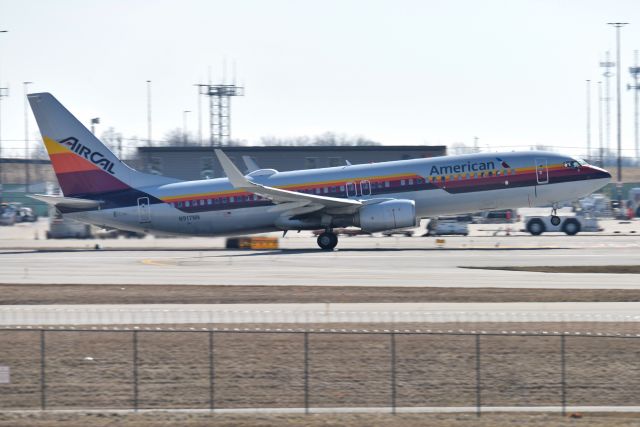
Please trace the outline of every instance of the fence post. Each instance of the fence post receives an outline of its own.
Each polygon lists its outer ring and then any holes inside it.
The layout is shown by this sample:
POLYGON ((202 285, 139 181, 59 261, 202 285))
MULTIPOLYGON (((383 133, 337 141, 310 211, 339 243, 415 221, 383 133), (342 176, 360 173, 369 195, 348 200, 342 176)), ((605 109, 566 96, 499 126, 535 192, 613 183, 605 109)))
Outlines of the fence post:
POLYGON ((45 330, 40 330, 40 367, 41 373, 40 377, 41 399, 41 410, 46 410, 46 366, 45 362, 46 358, 46 353, 45 330))
POLYGON ((304 339, 304 398, 305 414, 309 414, 310 410, 309 405, 309 335, 308 331, 303 333, 304 339))
POLYGON ((214 356, 213 352, 214 348, 214 332, 209 330, 209 403, 210 411, 213 412, 215 408, 214 399, 214 382, 215 378, 214 361, 214 356))
POLYGON ((392 414, 395 415, 396 413, 396 352, 395 333, 391 331, 390 338, 391 364, 391 398, 392 414))
POLYGON ((481 376, 480 343, 480 335, 476 334, 475 338, 476 370, 476 413, 477 417, 481 417, 481 376))
POLYGON ((560 335, 561 341, 561 388, 562 410, 562 415, 565 416, 566 414, 566 359, 565 355, 566 351, 566 339, 565 335, 560 335))
POLYGON ((133 340, 133 387, 133 403, 134 411, 137 412, 138 410, 138 335, 138 331, 134 330, 132 338, 133 340))

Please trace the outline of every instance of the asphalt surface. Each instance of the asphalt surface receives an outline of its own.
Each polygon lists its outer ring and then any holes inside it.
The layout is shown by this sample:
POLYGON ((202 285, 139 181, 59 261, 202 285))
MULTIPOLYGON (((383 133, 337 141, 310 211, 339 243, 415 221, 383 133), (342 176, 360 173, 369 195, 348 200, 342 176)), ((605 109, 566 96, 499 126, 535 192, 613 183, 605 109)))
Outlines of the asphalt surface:
POLYGON ((171 239, 117 240, 118 248, 103 243, 104 250, 83 249, 72 241, 66 241, 67 248, 52 247, 36 249, 0 247, 0 284, 142 284, 243 285, 398 286, 441 287, 551 288, 568 289, 640 289, 640 279, 634 274, 577 274, 522 272, 469 269, 460 267, 627 265, 638 265, 640 261, 640 236, 554 236, 535 237, 523 236, 466 238, 462 237, 445 238, 445 243, 438 246, 433 239, 417 238, 352 237, 343 239, 339 251, 324 252, 314 248, 315 243, 309 238, 298 237, 283 239, 280 251, 248 251, 219 249, 223 239, 171 239))

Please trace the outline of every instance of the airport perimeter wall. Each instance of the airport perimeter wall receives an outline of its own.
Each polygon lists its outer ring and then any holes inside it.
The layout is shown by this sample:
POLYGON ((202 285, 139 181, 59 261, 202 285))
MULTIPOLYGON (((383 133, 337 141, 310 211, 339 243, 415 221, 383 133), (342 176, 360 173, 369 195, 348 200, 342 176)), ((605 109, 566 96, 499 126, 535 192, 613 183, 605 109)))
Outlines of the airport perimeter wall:
POLYGON ((52 327, 44 329, 5 329, 0 331, 0 412, 11 410, 140 410, 154 409, 226 411, 252 409, 310 412, 380 408, 393 412, 419 411, 423 408, 468 408, 480 415, 484 408, 548 407, 563 413, 571 406, 607 406, 630 407, 640 405, 640 338, 635 336, 593 336, 570 334, 550 335, 512 332, 507 334, 467 333, 435 333, 388 331, 345 331, 247 330, 192 328, 182 330, 153 328, 77 329, 52 327))

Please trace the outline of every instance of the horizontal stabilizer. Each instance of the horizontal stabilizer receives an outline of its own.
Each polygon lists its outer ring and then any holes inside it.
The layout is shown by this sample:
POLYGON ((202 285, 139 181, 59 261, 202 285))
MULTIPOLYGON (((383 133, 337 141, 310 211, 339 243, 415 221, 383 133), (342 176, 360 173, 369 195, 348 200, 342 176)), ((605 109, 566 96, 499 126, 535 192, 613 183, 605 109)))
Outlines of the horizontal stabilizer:
POLYGON ((87 209, 92 208, 98 207, 101 203, 100 201, 85 199, 69 197, 49 195, 35 194, 33 195, 28 195, 28 197, 38 200, 42 201, 48 204, 56 207, 80 209, 87 208, 87 209))

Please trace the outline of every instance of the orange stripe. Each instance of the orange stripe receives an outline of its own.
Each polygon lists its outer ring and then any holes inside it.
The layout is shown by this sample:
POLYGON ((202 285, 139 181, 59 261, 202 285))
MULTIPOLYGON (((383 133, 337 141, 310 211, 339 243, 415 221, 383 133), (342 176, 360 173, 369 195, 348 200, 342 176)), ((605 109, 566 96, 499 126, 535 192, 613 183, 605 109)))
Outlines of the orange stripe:
POLYGON ((67 151, 69 152, 62 152, 50 155, 52 165, 56 173, 57 174, 73 172, 80 172, 101 169, 92 163, 74 153, 67 151))

